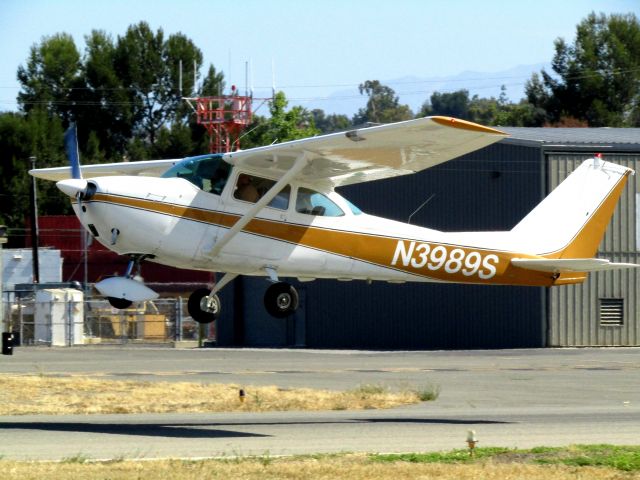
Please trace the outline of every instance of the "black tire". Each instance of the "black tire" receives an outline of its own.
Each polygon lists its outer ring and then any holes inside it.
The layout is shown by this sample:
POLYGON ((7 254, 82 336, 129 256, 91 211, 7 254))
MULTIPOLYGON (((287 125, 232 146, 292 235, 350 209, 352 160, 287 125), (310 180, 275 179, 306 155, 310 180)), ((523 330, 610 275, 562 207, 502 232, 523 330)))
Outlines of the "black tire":
POLYGON ((299 296, 297 291, 291 284, 284 282, 278 282, 269 286, 265 294, 264 303, 267 312, 274 317, 279 318, 285 318, 293 313, 297 310, 299 303, 299 296))
POLYGON ((213 299, 214 305, 214 311, 206 311, 202 309, 202 300, 210 294, 210 290, 204 288, 194 291, 189 297, 187 306, 190 316, 197 322, 201 324, 208 324, 215 321, 218 317, 220 313, 221 304, 218 296, 214 295, 213 299))
POLYGON ((107 299, 109 303, 113 308, 120 309, 126 309, 130 307, 131 306, 133 302, 125 299, 113 297, 107 297, 107 299))

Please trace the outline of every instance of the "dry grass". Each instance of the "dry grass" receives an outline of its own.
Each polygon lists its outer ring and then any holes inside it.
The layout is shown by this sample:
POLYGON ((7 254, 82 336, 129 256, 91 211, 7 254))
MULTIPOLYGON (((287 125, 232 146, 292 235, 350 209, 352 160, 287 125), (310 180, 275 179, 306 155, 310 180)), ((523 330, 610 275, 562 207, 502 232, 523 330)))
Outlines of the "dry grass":
POLYGON ((541 480, 606 480, 639 478, 633 474, 606 468, 584 467, 573 467, 562 465, 535 465, 523 463, 500 464, 489 461, 479 464, 452 465, 440 463, 419 464, 406 462, 383 463, 373 462, 365 454, 344 456, 321 456, 317 458, 289 458, 275 459, 267 456, 249 459, 188 461, 174 460, 142 461, 124 461, 93 463, 81 463, 76 458, 61 463, 0 461, 4 478, 25 480, 34 479, 75 479, 82 480, 105 479, 148 479, 169 478, 180 480, 213 479, 295 479, 306 480, 311 479, 380 480, 427 479, 436 478, 440 480, 465 480, 469 479, 498 480, 520 479, 541 480))
POLYGON ((64 378, 41 376, 0 375, 0 415, 49 414, 163 413, 256 411, 382 409, 420 402, 419 392, 410 390, 394 392, 385 387, 367 385, 344 392, 308 389, 282 390, 275 386, 259 387, 241 387, 246 391, 244 403, 239 401, 239 385, 208 384, 189 382, 159 382, 121 381, 78 377, 64 378))

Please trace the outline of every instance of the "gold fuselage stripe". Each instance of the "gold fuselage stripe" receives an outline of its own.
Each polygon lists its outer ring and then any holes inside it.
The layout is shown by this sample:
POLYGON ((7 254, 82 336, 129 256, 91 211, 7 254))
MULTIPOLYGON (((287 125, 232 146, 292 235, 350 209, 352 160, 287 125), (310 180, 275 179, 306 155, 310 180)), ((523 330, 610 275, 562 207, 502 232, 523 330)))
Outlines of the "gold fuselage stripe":
MULTIPOLYGON (((300 245, 328 253, 350 258, 385 268, 401 271, 421 277, 426 281, 432 280, 461 283, 545 286, 582 282, 586 277, 585 273, 566 273, 559 276, 548 272, 540 272, 512 266, 511 258, 591 258, 595 254, 630 173, 626 172, 601 203, 589 220, 562 250, 541 256, 442 243, 433 243, 426 239, 411 239, 340 230, 259 218, 253 218, 242 231, 277 241, 300 245), (489 279, 480 275, 465 275, 460 267, 457 271, 449 272, 444 268, 433 269, 419 261, 419 251, 432 251, 437 248, 446 250, 447 259, 454 255, 484 259, 490 256, 496 257, 494 262, 495 272, 489 279), (415 250, 410 262, 398 262, 398 242, 406 242, 405 247, 415 250)), ((97 193, 90 202, 113 204, 186 219, 224 228, 231 228, 242 215, 118 195, 97 193)))
MULTIPOLYGON (((274 240, 297 244, 325 252, 351 258, 385 268, 402 271, 430 280, 461 283, 549 286, 554 284, 554 278, 550 273, 527 270, 511 265, 510 260, 514 258, 541 258, 532 255, 431 242, 427 239, 411 239, 373 235, 364 233, 330 229, 309 225, 302 225, 260 218, 254 218, 242 231, 274 240), (406 265, 399 263, 391 265, 398 243, 402 241, 428 244, 432 249, 441 245, 448 253, 455 249, 464 250, 465 256, 472 252, 477 252, 483 257, 494 255, 498 257, 496 264, 496 273, 492 278, 483 279, 476 275, 466 276, 460 272, 448 273, 443 269, 416 268, 410 264, 406 265)), ((108 194, 96 194, 90 202, 114 204, 177 217, 230 229, 241 216, 223 212, 130 197, 108 194)))

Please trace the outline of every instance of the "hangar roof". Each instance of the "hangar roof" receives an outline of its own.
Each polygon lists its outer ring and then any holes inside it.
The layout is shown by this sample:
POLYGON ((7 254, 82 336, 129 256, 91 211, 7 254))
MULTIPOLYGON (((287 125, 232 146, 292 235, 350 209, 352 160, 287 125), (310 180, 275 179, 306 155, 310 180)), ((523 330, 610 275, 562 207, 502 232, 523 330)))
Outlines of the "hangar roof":
POLYGON ((585 147, 600 146, 619 147, 627 149, 640 149, 640 128, 542 128, 520 127, 497 127, 509 134, 510 137, 501 142, 533 146, 554 147, 581 146, 585 147))

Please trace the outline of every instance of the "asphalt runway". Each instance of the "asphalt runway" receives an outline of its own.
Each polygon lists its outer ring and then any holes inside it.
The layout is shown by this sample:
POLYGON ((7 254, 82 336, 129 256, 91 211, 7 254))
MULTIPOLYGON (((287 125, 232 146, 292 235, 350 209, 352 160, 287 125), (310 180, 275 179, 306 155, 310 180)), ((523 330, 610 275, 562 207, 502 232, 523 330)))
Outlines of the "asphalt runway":
POLYGON ((0 456, 15 459, 60 459, 81 455, 89 458, 228 457, 239 455, 283 455, 328 452, 401 452, 464 448, 467 430, 475 429, 481 446, 530 447, 541 445, 555 446, 584 443, 640 444, 640 348, 409 352, 382 352, 246 349, 182 349, 102 346, 65 349, 33 347, 17 348, 14 355, 0 358, 0 373, 25 373, 59 375, 89 375, 107 378, 234 383, 244 386, 257 385, 345 389, 372 383, 401 388, 437 385, 441 391, 437 401, 391 410, 209 414, 94 415, 53 416, 0 416, 0 456))

